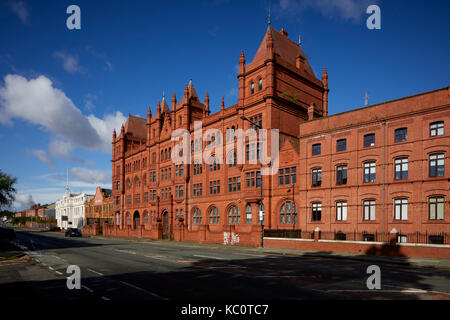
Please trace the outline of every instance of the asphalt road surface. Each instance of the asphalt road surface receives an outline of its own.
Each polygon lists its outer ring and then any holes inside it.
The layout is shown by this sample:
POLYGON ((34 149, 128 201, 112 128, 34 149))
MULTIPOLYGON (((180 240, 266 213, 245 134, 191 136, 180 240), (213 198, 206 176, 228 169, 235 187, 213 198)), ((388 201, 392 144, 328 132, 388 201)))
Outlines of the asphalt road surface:
POLYGON ((98 238, 65 238, 64 234, 23 231, 17 231, 17 241, 27 252, 30 258, 14 263, 0 265, 0 293, 10 300, 34 299, 75 300, 151 300, 159 301, 226 300, 241 301, 293 300, 390 299, 450 299, 450 270, 378 263, 381 273, 381 290, 369 290, 366 283, 368 278, 367 267, 375 263, 330 258, 306 257, 251 252, 242 248, 162 241, 144 241, 114 240, 98 238), (67 269, 69 265, 78 265, 81 271, 81 289, 69 290, 66 285, 67 269))

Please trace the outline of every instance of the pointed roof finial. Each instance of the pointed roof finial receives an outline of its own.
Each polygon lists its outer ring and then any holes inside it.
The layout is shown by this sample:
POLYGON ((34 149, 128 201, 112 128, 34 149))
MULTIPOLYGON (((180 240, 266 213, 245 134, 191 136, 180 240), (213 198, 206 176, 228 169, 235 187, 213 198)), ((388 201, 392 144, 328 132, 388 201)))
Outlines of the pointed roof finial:
POLYGON ((301 35, 299 35, 299 39, 298 44, 300 48, 302 43, 301 39, 301 35))
POLYGON ((268 19, 268 27, 272 26, 271 25, 271 10, 269 6, 268 19))
POLYGON ((165 100, 165 90, 163 90, 163 98, 161 99, 165 100))

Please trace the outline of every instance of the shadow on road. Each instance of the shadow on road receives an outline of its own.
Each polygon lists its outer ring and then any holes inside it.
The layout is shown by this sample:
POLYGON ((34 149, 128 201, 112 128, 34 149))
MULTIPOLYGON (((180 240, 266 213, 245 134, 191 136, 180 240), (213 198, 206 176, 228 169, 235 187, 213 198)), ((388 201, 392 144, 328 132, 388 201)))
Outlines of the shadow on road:
MULTIPOLYGON (((132 266, 133 272, 127 271, 91 277, 82 277, 81 284, 90 288, 93 292, 83 290, 67 290, 66 279, 39 281, 19 282, 0 284, 0 291, 7 300, 36 299, 45 300, 100 299, 103 295, 112 300, 158 300, 164 298, 183 301, 200 300, 216 301, 221 300, 245 301, 252 300, 336 300, 349 299, 353 300, 378 299, 399 299, 414 300, 423 298, 421 290, 428 291, 434 290, 426 281, 431 275, 449 277, 448 272, 430 268, 421 273, 408 269, 408 265, 396 267, 380 265, 382 291, 367 290, 366 280, 370 275, 366 271, 370 263, 308 257, 276 256, 267 256, 259 258, 245 258, 225 260, 205 259, 200 261, 176 265, 165 269, 174 269, 166 272, 151 271, 156 262, 149 259, 148 265, 139 264, 132 266), (401 291, 406 288, 418 289, 407 293, 401 291)), ((434 297, 429 295, 427 299, 434 297)))
MULTIPOLYGON (((16 241, 17 243, 26 247, 32 251, 36 251, 52 249, 77 248, 88 247, 103 246, 104 244, 96 242, 92 243, 87 241, 82 237, 78 238, 74 238, 64 237, 63 233, 55 237, 55 235, 50 233, 35 231, 24 231, 16 230, 16 241)), ((108 242, 108 246, 115 245, 108 242)))

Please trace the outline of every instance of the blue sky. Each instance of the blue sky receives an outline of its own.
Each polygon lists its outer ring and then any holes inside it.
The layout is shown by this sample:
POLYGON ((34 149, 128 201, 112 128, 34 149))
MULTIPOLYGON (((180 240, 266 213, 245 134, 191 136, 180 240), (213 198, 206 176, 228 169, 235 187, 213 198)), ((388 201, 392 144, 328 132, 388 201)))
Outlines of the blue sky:
POLYGON ((35 202, 45 203, 57 200, 64 192, 67 169, 70 174, 71 191, 94 193, 96 185, 110 187, 110 141, 113 127, 119 128, 128 113, 145 117, 148 106, 154 112, 164 90, 169 99, 175 91, 179 101, 188 82, 191 78, 201 99, 208 90, 213 112, 219 110, 222 95, 227 106, 237 103, 237 69, 240 51, 244 50, 247 62, 251 61, 264 35, 267 25, 267 14, 270 6, 272 26, 278 30, 284 27, 293 41, 302 36, 302 46, 316 75, 320 77, 324 66, 329 72, 329 113, 334 114, 363 106, 365 91, 369 92, 370 104, 377 103, 448 86, 450 71, 450 43, 448 39, 450 3, 446 0, 423 1, 339 0, 185 1, 61 1, 0 0, 0 144, 2 152, 0 168, 18 178, 17 209, 35 202), (365 9, 372 3, 381 7, 381 30, 367 30, 365 9), (66 7, 76 3, 81 9, 81 30, 67 30, 66 25, 66 7))

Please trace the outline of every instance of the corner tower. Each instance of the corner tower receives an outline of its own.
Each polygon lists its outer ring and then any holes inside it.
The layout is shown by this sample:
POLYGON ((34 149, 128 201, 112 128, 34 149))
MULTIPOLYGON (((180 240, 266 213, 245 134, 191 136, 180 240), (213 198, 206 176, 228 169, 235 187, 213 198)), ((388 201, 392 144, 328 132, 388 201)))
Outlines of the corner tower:
POLYGON ((264 127, 280 129, 280 133, 297 136, 298 132, 298 122, 308 121, 308 108, 313 105, 313 112, 310 117, 322 117, 327 115, 328 85, 328 75, 322 81, 317 78, 313 71, 301 46, 300 39, 298 44, 289 38, 286 30, 277 31, 269 24, 265 35, 252 61, 246 65, 244 53, 241 52, 239 63, 239 100, 238 109, 245 109, 241 112, 251 116, 252 111, 248 108, 265 105, 265 114, 264 127))

